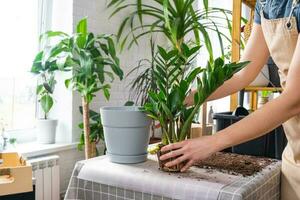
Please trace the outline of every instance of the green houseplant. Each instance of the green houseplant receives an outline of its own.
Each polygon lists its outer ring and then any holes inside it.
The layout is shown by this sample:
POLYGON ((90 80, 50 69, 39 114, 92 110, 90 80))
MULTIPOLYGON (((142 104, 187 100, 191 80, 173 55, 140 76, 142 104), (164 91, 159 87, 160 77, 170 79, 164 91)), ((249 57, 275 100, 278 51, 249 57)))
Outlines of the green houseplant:
POLYGON ((123 49, 127 44, 130 48, 134 44, 138 44, 138 40, 142 37, 154 33, 160 33, 164 35, 172 45, 180 51, 183 43, 186 43, 188 37, 198 45, 203 41, 210 56, 210 60, 213 61, 213 50, 210 37, 208 32, 211 31, 216 33, 219 40, 220 48, 223 55, 224 55, 223 39, 230 41, 227 35, 220 30, 225 26, 222 24, 227 24, 229 29, 231 27, 228 15, 231 15, 230 11, 218 8, 209 8, 207 0, 203 1, 205 9, 199 9, 194 6, 200 1, 196 0, 152 0, 148 1, 134 0, 109 0, 108 7, 113 9, 111 16, 121 12, 127 13, 125 18, 121 23, 117 35, 123 49), (143 19, 147 16, 147 20, 143 19), (221 16, 217 14, 223 14, 221 16))
MULTIPOLYGON (((87 30, 87 19, 85 18, 78 22, 76 31, 77 32, 71 35, 61 32, 50 31, 44 34, 44 37, 49 39, 54 38, 58 41, 53 47, 56 53, 51 56, 51 61, 56 65, 59 70, 66 71, 72 71, 71 78, 65 80, 66 87, 71 89, 80 93, 82 100, 83 123, 85 147, 85 155, 86 159, 90 158, 96 155, 95 149, 91 148, 90 129, 90 125, 89 106, 94 97, 95 97, 97 92, 102 91, 106 99, 109 99, 110 95, 109 91, 110 87, 108 80, 112 82, 115 74, 121 79, 123 78, 123 72, 120 67, 119 59, 116 54, 115 45, 112 36, 108 35, 95 35, 87 30)), ((94 141, 91 146, 95 147, 94 141)))
POLYGON ((58 121, 54 119, 49 119, 48 115, 54 104, 53 95, 56 83, 55 77, 55 73, 58 69, 57 63, 52 61, 52 57, 56 54, 56 50, 54 47, 47 44, 48 42, 46 37, 40 36, 40 43, 43 44, 42 51, 38 52, 34 60, 31 68, 31 72, 38 75, 38 80, 39 84, 37 85, 36 92, 41 108, 43 112, 43 117, 37 120, 37 140, 41 143, 54 143, 55 141, 56 126, 58 121))
MULTIPOLYGON (((127 15, 121 23, 117 34, 122 49, 126 44, 130 47, 134 44, 138 44, 138 40, 142 37, 147 35, 151 35, 151 59, 141 59, 136 67, 133 68, 129 75, 136 73, 138 74, 131 83, 132 96, 138 105, 143 105, 149 100, 148 91, 158 91, 154 74, 154 57, 156 57, 156 46, 152 40, 152 33, 159 33, 165 36, 174 48, 181 52, 183 43, 195 43, 199 46, 203 42, 212 62, 213 58, 213 50, 210 37, 208 32, 214 32, 219 40, 219 44, 222 55, 226 54, 224 47, 223 40, 231 41, 222 30, 231 30, 231 22, 228 16, 231 15, 231 12, 220 8, 209 8, 207 0, 202 1, 204 9, 199 9, 194 5, 201 2, 194 0, 162 0, 142 1, 138 0, 134 1, 130 0, 111 0, 107 6, 113 8, 112 16, 124 11, 127 15), (223 24, 228 25, 225 28, 223 24)), ((152 127, 152 135, 154 132, 154 119, 152 127)))
MULTIPOLYGON (((155 52, 154 61, 149 66, 151 80, 156 83, 157 88, 146 88, 147 92, 145 93, 140 85, 149 79, 147 75, 142 74, 137 78, 134 86, 138 93, 145 97, 143 109, 153 120, 159 121, 162 133, 162 145, 178 142, 189 138, 191 125, 195 114, 199 112, 200 107, 207 97, 236 72, 243 68, 247 63, 238 63, 224 64, 223 58, 213 59, 213 51, 209 31, 216 33, 220 46, 223 57, 225 55, 223 41, 225 39, 229 41, 231 40, 219 29, 226 28, 231 31, 231 22, 228 17, 231 13, 223 9, 215 8, 209 8, 207 0, 203 1, 205 9, 201 10, 194 7, 200 1, 192 0, 155 0, 149 1, 111 0, 107 7, 114 7, 111 17, 120 12, 127 12, 126 16, 120 25, 117 36, 122 48, 126 46, 130 47, 134 44, 138 44, 138 40, 145 35, 151 35, 154 33, 160 33, 168 39, 170 48, 158 47, 158 52, 155 52), (202 43, 205 47, 209 55, 209 61, 206 68, 196 68, 193 64, 202 43), (192 88, 196 83, 195 105, 190 107, 186 106, 184 102, 186 97, 190 92, 192 88), (222 12, 223 17, 218 16, 222 12), (225 28, 223 24, 228 25, 225 28)), ((180 171, 180 165, 173 168, 167 168, 160 161, 160 168, 169 171, 180 171)), ((160 146, 157 146, 155 150, 160 154, 160 146)), ((149 85, 148 81, 145 85, 149 85)))
MULTIPOLYGON (((162 145, 179 142, 189 138, 190 134, 191 126, 194 116, 199 110, 201 106, 212 93, 235 73, 242 69, 248 62, 225 64, 222 58, 218 58, 212 62, 208 62, 206 68, 195 67, 191 67, 191 64, 201 46, 189 46, 183 43, 180 52, 176 49, 166 50, 162 47, 158 47, 158 56, 155 60, 155 69, 156 83, 159 88, 159 92, 149 92, 149 102, 144 105, 143 109, 151 118, 160 122, 163 136, 162 139, 162 145), (185 99, 189 94, 195 81, 196 83, 196 91, 194 97, 194 106, 187 106, 185 103, 185 99)), ((160 162, 160 167, 162 170, 179 172, 183 164, 181 164, 171 168, 164 166, 164 163, 160 162)), ((156 150, 159 158, 161 154, 159 150, 161 146, 158 146, 156 150)))

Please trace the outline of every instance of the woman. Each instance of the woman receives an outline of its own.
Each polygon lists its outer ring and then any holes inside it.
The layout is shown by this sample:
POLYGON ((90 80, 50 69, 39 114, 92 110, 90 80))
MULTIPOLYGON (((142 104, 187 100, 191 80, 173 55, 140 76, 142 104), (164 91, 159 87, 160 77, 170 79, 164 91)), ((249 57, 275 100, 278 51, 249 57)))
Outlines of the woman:
MULTIPOLYGON (((252 61, 249 65, 229 80, 214 93, 210 96, 208 100, 212 100, 224 97, 236 92, 249 85, 255 78, 261 70, 270 55, 279 68, 279 72, 281 84, 284 89, 283 93, 277 98, 268 103, 260 109, 254 112, 240 121, 214 135, 185 141, 164 147, 162 151, 174 150, 160 158, 164 160, 173 157, 179 157, 166 165, 171 166, 187 160, 187 163, 183 169, 185 172, 195 161, 203 159, 218 151, 261 136, 283 123, 286 135, 288 139, 288 144, 282 156, 282 177, 281 198, 285 200, 295 200, 300 199, 300 87, 300 42, 298 34, 300 29, 300 6, 298 0, 258 0, 256 7, 255 22, 252 33, 245 49, 242 61, 252 61)), ((187 104, 193 104, 193 94, 187 98, 187 104)))

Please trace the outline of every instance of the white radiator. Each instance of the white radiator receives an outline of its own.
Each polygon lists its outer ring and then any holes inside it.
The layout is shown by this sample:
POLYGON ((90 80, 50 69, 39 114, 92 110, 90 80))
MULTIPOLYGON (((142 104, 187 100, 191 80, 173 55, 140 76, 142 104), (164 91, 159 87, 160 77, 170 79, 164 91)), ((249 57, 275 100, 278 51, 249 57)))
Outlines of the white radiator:
POLYGON ((60 198, 60 183, 59 166, 58 159, 59 161, 59 156, 55 155, 54 156, 38 157, 30 159, 30 157, 28 161, 32 166, 33 174, 34 179, 35 177, 35 194, 36 200, 59 200, 60 198))

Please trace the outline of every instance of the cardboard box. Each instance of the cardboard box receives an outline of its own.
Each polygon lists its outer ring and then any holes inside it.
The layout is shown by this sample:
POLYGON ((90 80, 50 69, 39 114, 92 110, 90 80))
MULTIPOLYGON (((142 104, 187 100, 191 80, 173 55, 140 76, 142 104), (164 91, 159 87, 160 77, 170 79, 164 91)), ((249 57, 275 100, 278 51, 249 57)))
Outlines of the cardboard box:
POLYGON ((25 160, 17 153, 0 153, 0 196, 20 193, 29 192, 33 190, 32 183, 32 168, 30 164, 27 164, 25 160))
POLYGON ((193 123, 192 125, 191 132, 191 138, 197 138, 203 136, 207 136, 212 134, 212 125, 207 125, 203 127, 201 124, 197 124, 193 123))

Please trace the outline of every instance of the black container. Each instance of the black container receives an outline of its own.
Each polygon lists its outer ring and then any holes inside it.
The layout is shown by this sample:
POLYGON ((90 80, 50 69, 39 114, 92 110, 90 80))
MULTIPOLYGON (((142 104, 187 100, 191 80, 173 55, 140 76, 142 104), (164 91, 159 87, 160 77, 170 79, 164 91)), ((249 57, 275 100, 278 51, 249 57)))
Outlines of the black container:
MULTIPOLYGON (((239 145, 234 146, 223 151, 230 152, 240 154, 257 156, 273 158, 277 159, 281 159, 281 155, 287 143, 284 132, 282 126, 280 126, 269 133, 263 136, 258 138, 239 145)), ((225 112, 221 113, 216 113, 213 115, 213 119, 216 120, 216 131, 222 130, 244 118, 244 116, 236 116, 232 115, 232 112, 225 112)))

